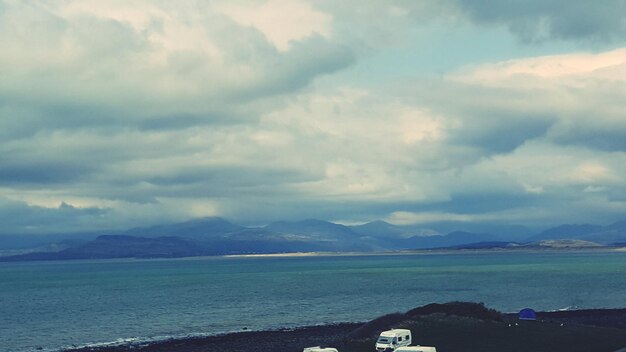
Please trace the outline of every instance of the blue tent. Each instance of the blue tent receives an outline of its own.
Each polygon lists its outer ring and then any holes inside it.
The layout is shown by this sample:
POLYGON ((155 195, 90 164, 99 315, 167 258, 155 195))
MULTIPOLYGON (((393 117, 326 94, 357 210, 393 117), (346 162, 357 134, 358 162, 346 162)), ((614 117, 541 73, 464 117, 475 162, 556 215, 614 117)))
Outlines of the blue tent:
POLYGON ((529 308, 523 308, 519 313, 519 319, 522 320, 536 320, 537 318, 536 313, 533 309, 529 308))

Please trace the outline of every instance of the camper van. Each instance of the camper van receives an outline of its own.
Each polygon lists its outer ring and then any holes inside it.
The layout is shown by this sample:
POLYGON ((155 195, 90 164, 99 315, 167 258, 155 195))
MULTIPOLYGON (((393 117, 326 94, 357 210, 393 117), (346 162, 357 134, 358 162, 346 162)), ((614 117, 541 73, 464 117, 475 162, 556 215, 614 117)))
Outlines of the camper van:
POLYGON ((303 352, 338 352, 338 350, 334 348, 323 348, 319 346, 314 346, 316 347, 312 347, 304 348, 303 352))
POLYGON ((435 347, 425 346, 407 346, 403 347, 400 347, 395 350, 395 352, 436 352, 436 348, 435 347))
POLYGON ((411 345, 411 331, 407 329, 391 329, 393 330, 383 331, 376 342, 376 351, 395 351, 398 347, 407 346, 411 345))

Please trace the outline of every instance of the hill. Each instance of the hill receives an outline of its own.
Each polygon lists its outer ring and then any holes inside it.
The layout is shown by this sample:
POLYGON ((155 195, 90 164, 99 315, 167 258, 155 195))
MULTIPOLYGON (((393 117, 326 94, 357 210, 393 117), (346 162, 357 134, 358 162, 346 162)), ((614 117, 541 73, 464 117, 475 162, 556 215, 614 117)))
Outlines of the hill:
POLYGON ((531 241, 552 240, 571 239, 589 241, 607 245, 626 241, 626 221, 620 221, 607 226, 594 225, 588 224, 575 225, 569 224, 557 226, 546 230, 537 235, 533 236, 527 240, 531 241))
POLYGON ((411 329, 414 344, 436 347, 438 351, 447 352, 475 351, 480 352, 564 352, 615 351, 626 346, 626 309, 587 310, 563 312, 538 312, 538 321, 517 321, 517 314, 505 314, 486 307, 482 304, 462 302, 430 304, 401 313, 394 313, 361 323, 348 323, 266 331, 248 331, 214 336, 173 339, 145 344, 122 344, 115 346, 92 347, 69 349, 64 352, 156 352, 175 351, 179 352, 222 351, 242 352, 257 351, 289 352, 300 351, 309 346, 332 346, 343 352, 354 352, 373 351, 375 341, 381 331, 397 328, 411 329))
POLYGON ((597 243, 588 241, 567 239, 565 240, 544 240, 535 242, 521 243, 517 242, 495 241, 478 242, 474 243, 464 244, 448 247, 443 247, 439 249, 465 250, 499 249, 506 250, 526 250, 557 249, 587 249, 602 248, 607 246, 597 243))
POLYGON ((222 218, 216 217, 206 217, 178 223, 169 224, 165 224, 149 227, 136 228, 128 230, 124 234, 132 236, 145 237, 163 237, 174 236, 199 239, 213 237, 240 231, 247 228, 234 224, 222 218))
POLYGON ((314 219, 310 219, 296 222, 274 222, 264 227, 265 230, 281 234, 289 238, 294 239, 322 244, 334 251, 363 251, 384 250, 385 248, 378 246, 375 242, 370 240, 346 226, 326 221, 314 219))

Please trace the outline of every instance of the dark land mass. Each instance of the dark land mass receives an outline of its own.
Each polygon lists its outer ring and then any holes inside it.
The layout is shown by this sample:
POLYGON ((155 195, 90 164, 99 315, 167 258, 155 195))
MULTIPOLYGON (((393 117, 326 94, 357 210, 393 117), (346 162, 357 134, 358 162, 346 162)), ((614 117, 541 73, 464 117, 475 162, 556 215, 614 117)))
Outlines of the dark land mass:
POLYGON ((412 330, 414 344, 436 347, 438 352, 471 351, 476 352, 612 352, 626 347, 626 309, 604 309, 555 312, 538 312, 536 321, 519 321, 516 314, 504 314, 477 303, 452 302, 444 304, 431 304, 402 313, 389 314, 365 323, 349 323, 281 330, 233 333, 216 336, 175 339, 146 344, 69 349, 65 352, 207 352, 214 351, 247 352, 265 351, 278 352, 300 352, 306 347, 321 345, 335 347, 341 352, 373 352, 376 338, 381 331, 393 328, 407 328, 412 330))
POLYGON ((626 220, 606 226, 590 225, 563 225, 547 230, 524 241, 510 241, 507 234, 498 235, 458 231, 442 234, 432 230, 417 227, 397 226, 381 221, 351 227, 320 220, 311 219, 295 222, 276 222, 263 227, 250 228, 231 223, 221 218, 202 218, 185 222, 133 229, 105 234, 85 233, 83 237, 73 234, 61 241, 59 235, 50 235, 50 243, 45 243, 44 236, 0 236, 0 262, 13 261, 133 258, 173 258, 201 256, 244 254, 266 254, 308 252, 361 252, 365 253, 441 249, 451 250, 578 249, 613 247, 626 242, 626 220))
POLYGON ((432 249, 449 250, 482 250, 491 249, 514 250, 544 250, 567 249, 581 249, 585 250, 594 249, 602 249, 619 248, 624 247, 623 245, 618 243, 609 245, 604 245, 597 243, 583 240, 565 239, 561 239, 557 240, 545 240, 534 242, 529 242, 523 243, 517 242, 491 241, 471 243, 447 247, 434 248, 432 249))
POLYGON ((274 238, 257 239, 247 236, 252 232, 263 232, 263 230, 247 230, 234 235, 229 239, 218 239, 202 241, 178 237, 161 237, 151 238, 122 235, 103 235, 92 241, 72 246, 52 246, 58 251, 34 252, 0 257, 0 262, 39 261, 109 259, 133 258, 138 259, 169 258, 178 258, 208 256, 263 254, 282 254, 315 253, 331 255, 354 254, 378 254, 443 253, 467 251, 483 252, 502 251, 519 251, 602 250, 609 251, 626 247, 626 244, 605 245, 579 240, 551 240, 529 243, 491 241, 422 249, 373 251, 359 246, 349 246, 341 247, 329 241, 325 242, 284 241, 274 238))
POLYGON ((561 225, 544 231, 537 235, 528 238, 528 241, 552 240, 557 239, 571 239, 588 241, 603 244, 611 244, 621 242, 623 242, 624 238, 626 235, 626 221, 619 221, 612 224, 605 226, 587 224, 575 225, 571 224, 561 225))

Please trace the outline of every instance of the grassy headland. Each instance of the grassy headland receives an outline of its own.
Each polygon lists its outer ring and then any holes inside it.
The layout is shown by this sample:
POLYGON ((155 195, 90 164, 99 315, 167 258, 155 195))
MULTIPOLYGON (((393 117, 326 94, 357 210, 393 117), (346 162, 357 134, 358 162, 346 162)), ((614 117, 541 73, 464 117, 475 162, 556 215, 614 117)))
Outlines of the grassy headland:
POLYGON ((374 342, 381 331, 393 328, 407 328, 412 330, 414 344, 434 346, 441 352, 471 351, 476 352, 604 352, 611 352, 626 347, 626 309, 607 309, 558 312, 538 312, 538 321, 518 321, 516 314, 505 314, 475 303, 453 302, 445 304, 433 304, 417 308, 404 313, 389 314, 365 323, 349 323, 281 330, 240 332, 216 336, 179 339, 145 344, 73 349, 67 352, 124 352, 129 351, 152 352, 205 352, 214 351, 247 352, 267 351, 276 352, 300 352, 304 347, 321 345, 336 347, 342 352, 374 352, 374 342))

